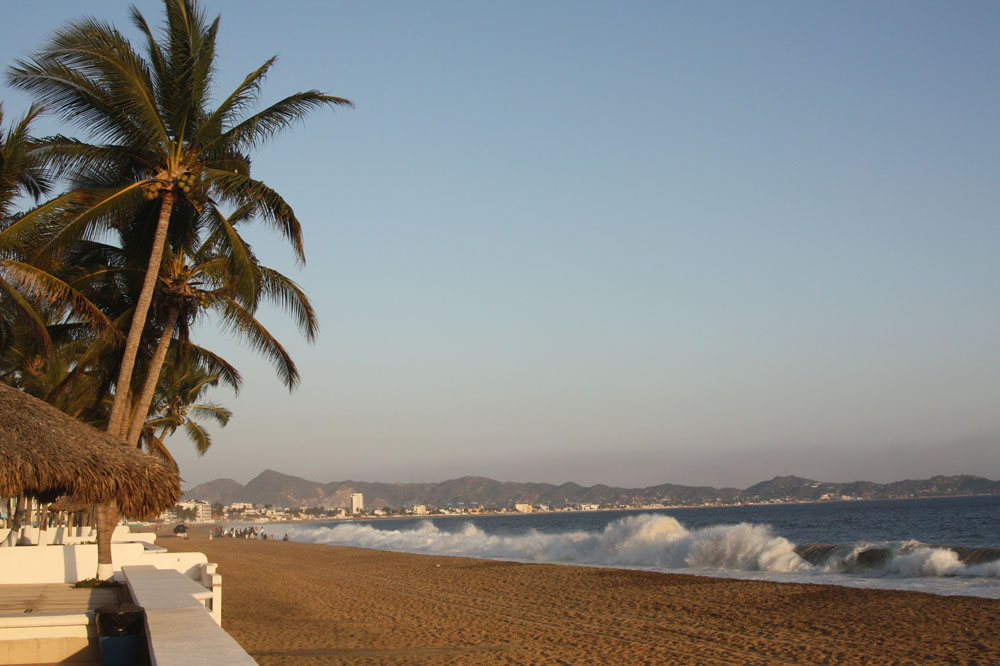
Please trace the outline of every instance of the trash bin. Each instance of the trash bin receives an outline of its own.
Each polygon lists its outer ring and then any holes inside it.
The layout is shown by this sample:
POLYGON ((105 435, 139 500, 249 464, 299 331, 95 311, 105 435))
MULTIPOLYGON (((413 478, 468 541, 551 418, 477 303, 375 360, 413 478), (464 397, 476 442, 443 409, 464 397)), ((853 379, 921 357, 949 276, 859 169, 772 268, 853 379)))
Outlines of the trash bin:
POLYGON ((130 603, 111 603, 95 609, 100 657, 102 666, 133 666, 137 662, 144 629, 144 612, 142 608, 130 603))

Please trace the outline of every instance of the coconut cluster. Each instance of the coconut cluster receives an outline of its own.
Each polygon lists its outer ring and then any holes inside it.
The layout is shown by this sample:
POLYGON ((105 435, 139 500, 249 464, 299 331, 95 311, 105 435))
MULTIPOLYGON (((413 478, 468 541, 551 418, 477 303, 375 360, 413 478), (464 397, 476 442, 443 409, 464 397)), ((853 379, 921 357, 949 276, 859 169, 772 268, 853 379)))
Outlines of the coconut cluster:
POLYGON ((154 181, 144 185, 142 187, 143 194, 146 200, 153 200, 158 197, 163 185, 160 181, 154 181))
POLYGON ((176 178, 175 183, 180 190, 186 194, 190 193, 195 186, 197 181, 195 174, 190 172, 185 172, 176 178))
MULTIPOLYGON (((194 172, 185 172, 176 177, 172 183, 175 187, 185 194, 189 194, 198 184, 199 179, 194 172)), ((144 197, 148 200, 153 200, 157 198, 164 186, 170 184, 159 180, 154 180, 143 185, 142 190, 144 197)))

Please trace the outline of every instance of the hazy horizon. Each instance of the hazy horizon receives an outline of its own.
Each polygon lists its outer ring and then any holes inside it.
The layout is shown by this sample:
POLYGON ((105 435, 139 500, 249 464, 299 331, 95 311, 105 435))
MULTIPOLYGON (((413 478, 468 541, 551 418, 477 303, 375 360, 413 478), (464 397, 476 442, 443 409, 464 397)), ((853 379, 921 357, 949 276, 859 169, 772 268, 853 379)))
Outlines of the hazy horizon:
MULTIPOLYGON (((239 397, 221 389, 210 396, 235 412, 228 428, 210 428, 215 443, 201 459, 180 430, 168 442, 188 487, 217 478, 249 479, 266 468, 305 478, 414 482, 477 475, 501 480, 641 487, 663 483, 739 488, 786 473, 824 481, 888 481, 965 473, 1000 479, 1000 261, 1000 87, 1000 3, 598 2, 495 3, 430 2, 246 4, 227 0, 201 3, 211 17, 221 15, 216 100, 273 54, 279 57, 262 90, 265 104, 311 87, 353 100, 355 109, 319 113, 254 155, 254 174, 287 198, 303 223, 307 263, 301 271, 278 237, 263 231, 249 235, 258 258, 298 281, 316 305, 321 327, 316 345, 304 343, 291 322, 270 311, 258 316, 288 349, 303 375, 300 387, 290 396, 266 363, 229 337, 199 328, 194 338, 229 359, 246 378, 239 397)), ((50 32, 85 13, 112 23, 135 40, 125 2, 98 0, 81 4, 54 0, 6 5, 0 32, 0 60, 5 68, 41 47, 50 32)), ((28 97, 1 86, 6 122, 27 109, 28 97)), ((163 21, 160 2, 134 2, 155 27, 163 21)), ((78 132, 49 118, 36 133, 78 132)))
POLYGON ((910 476, 883 480, 877 480, 869 478, 834 479, 814 478, 790 472, 774 474, 743 485, 697 483, 683 484, 668 480, 638 485, 626 485, 602 482, 588 483, 580 483, 571 479, 560 481, 497 478, 479 474, 464 474, 436 479, 427 479, 408 481, 344 477, 331 479, 312 478, 298 474, 291 474, 278 469, 266 468, 243 480, 222 476, 196 483, 182 482, 185 494, 197 486, 223 480, 235 481, 244 487, 259 476, 267 472, 272 472, 313 482, 323 484, 350 482, 361 483, 378 483, 396 485, 423 484, 437 484, 468 477, 477 478, 486 478, 502 483, 543 483, 558 486, 568 483, 576 483, 584 488, 599 485, 623 488, 645 488, 668 484, 695 487, 734 488, 742 490, 757 484, 781 477, 793 476, 823 483, 837 483, 870 482, 882 485, 896 482, 912 480, 920 481, 939 476, 968 476, 984 478, 991 481, 998 480, 980 474, 968 473, 942 474, 931 474, 921 477, 910 476))

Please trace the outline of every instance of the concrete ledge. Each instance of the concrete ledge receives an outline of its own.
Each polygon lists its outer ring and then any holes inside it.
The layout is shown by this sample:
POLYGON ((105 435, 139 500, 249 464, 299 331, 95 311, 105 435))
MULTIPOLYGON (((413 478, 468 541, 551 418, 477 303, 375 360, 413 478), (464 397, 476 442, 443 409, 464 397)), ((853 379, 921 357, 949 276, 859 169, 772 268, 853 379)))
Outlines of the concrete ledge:
POLYGON ((150 565, 127 565, 122 567, 122 572, 127 581, 134 602, 144 608, 155 608, 159 609, 197 607, 205 608, 205 601, 212 599, 212 590, 206 588, 198 582, 172 569, 159 569, 150 565))
POLYGON ((87 661, 91 663, 97 659, 96 632, 93 622, 93 611, 73 613, 59 612, 37 612, 0 615, 0 664, 39 664, 70 663, 76 661, 87 661))
POLYGON ((50 638, 36 638, 0 640, 0 664, 10 665, 21 664, 28 665, 66 663, 75 663, 80 662, 87 665, 98 663, 99 653, 96 641, 86 637, 62 637, 50 638))
POLYGON ((147 610, 146 617, 150 661, 152 666, 198 666, 202 665, 257 666, 255 662, 235 640, 213 621, 204 608, 174 608, 176 609, 147 610))
POLYGON ((54 627, 77 626, 87 626, 93 621, 94 611, 89 611, 70 613, 62 611, 41 611, 40 612, 9 614, 0 614, 0 638, 4 637, 4 630, 34 627, 54 627))
MULTIPOLYGON (((135 603, 144 608, 147 642, 152 666, 186 666, 215 665, 252 666, 257 664, 236 641, 222 629, 203 602, 211 602, 214 591, 172 569, 163 570, 147 565, 127 565, 121 568, 135 603)), ((209 565, 203 571, 203 577, 213 581, 220 576, 207 570, 209 565)))

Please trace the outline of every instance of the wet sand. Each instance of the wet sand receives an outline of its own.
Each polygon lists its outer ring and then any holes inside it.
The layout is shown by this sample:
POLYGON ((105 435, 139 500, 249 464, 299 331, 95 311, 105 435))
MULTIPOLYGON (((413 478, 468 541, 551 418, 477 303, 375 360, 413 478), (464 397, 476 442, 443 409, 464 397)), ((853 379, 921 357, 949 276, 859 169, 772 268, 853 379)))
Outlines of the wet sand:
POLYGON ((1000 664, 1000 601, 967 597, 944 597, 917 593, 745 581, 633 571, 430 556, 289 542, 214 539, 196 531, 188 540, 164 534, 156 542, 171 550, 204 552, 223 577, 223 626, 261 665, 368 664, 978 664, 1000 664))

